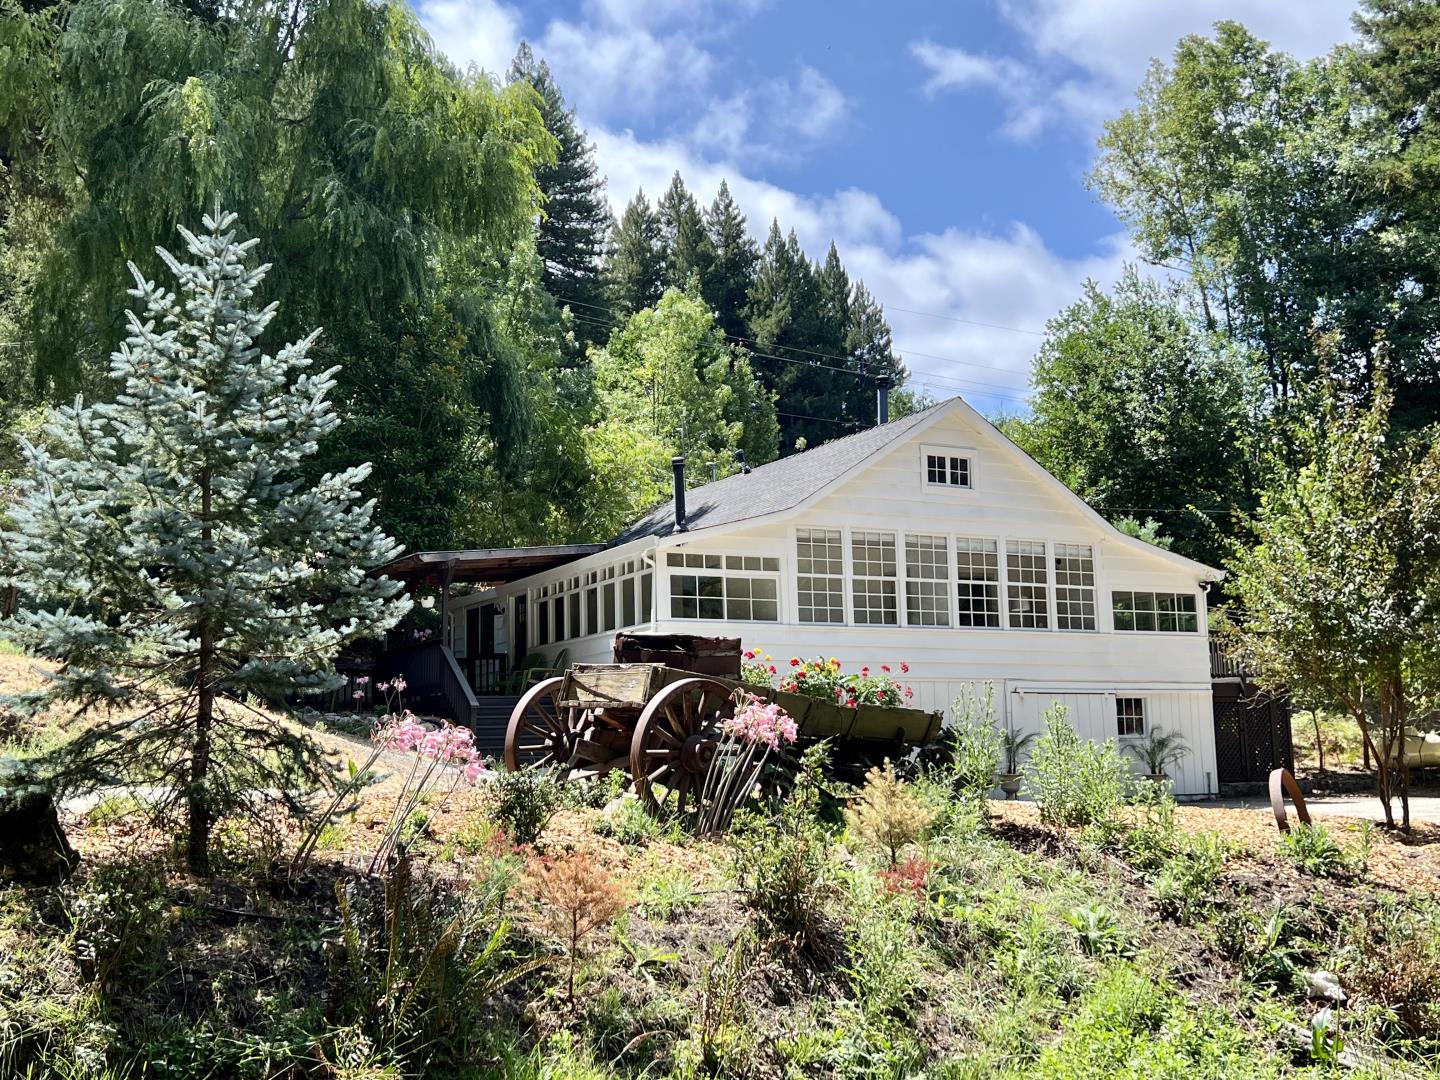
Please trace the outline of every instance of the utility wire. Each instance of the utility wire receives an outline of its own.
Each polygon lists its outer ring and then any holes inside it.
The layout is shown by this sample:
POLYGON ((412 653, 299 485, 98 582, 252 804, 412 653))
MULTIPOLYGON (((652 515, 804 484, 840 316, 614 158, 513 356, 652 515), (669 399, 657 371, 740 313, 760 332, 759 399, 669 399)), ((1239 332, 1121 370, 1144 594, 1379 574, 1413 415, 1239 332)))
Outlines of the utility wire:
MULTIPOLYGON (((967 383, 974 387, 992 389, 1004 393, 984 395, 1025 402, 1025 397, 1017 393, 1018 388, 955 376, 940 376, 921 371, 912 373, 923 376, 936 386, 942 386, 946 382, 954 382, 953 389, 979 393, 961 384, 967 383)), ((802 365, 815 370, 823 370, 870 379, 870 374, 850 368, 841 368, 809 360, 746 349, 750 356, 802 365)), ((590 325, 613 328, 617 323, 572 312, 572 318, 590 325)), ((816 353, 815 355, 843 361, 845 357, 837 357, 830 354, 816 353)), ((743 342, 751 339, 737 338, 743 342)))
MULTIPOLYGON (((950 363, 1009 373, 1010 369, 997 365, 925 353, 896 346, 897 350, 904 354, 924 357, 950 363)), ((593 304, 558 295, 554 299, 604 313, 612 326, 620 324, 614 309, 601 305, 593 304)), ((825 359, 847 362, 852 358, 796 346, 782 345, 775 347, 825 359)), ((760 344, 754 338, 725 333, 726 339, 747 344, 760 344)), ((968 320, 957 319, 953 320, 979 326, 991 326, 991 324, 975 323, 968 320)), ((999 329, 1015 329, 1006 327, 992 327, 999 329)), ((1023 334, 1031 331, 1017 331, 1023 334)), ((948 318, 944 316, 935 316, 939 318, 948 318)), ((893 310, 906 310, 897 308, 893 310)))

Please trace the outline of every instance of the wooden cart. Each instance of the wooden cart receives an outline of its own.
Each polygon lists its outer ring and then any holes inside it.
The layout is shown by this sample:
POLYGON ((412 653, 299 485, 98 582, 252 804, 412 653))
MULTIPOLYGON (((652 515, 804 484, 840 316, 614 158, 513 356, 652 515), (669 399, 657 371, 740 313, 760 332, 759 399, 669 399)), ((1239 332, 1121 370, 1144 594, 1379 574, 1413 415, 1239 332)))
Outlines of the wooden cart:
POLYGON ((858 770, 887 758, 898 759, 911 748, 931 745, 940 736, 942 713, 880 706, 847 707, 765 687, 746 686, 735 679, 689 672, 658 663, 578 665, 531 688, 516 705, 507 730, 504 753, 507 768, 549 767, 566 780, 591 780, 616 769, 627 770, 637 793, 648 810, 692 808, 719 743, 721 724, 735 713, 738 689, 778 704, 795 719, 800 732, 799 749, 823 739, 834 739, 834 760, 843 768, 858 770))

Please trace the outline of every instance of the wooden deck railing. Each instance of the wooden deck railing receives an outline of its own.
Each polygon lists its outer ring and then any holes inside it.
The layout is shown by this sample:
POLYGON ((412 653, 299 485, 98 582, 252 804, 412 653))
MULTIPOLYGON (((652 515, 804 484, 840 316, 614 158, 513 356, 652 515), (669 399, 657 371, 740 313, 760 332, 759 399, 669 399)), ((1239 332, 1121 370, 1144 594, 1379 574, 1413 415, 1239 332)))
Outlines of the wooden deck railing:
POLYGON ((1223 652, 1218 643, 1212 641, 1209 645, 1211 675, 1212 679, 1226 678, 1243 678, 1252 677, 1253 673, 1239 660, 1223 652))
POLYGON ((452 721, 469 726, 475 722, 478 702, 450 648, 438 642, 431 641, 388 650, 378 658, 375 670, 376 681, 388 681, 400 674, 408 684, 404 699, 419 711, 443 710, 452 721))

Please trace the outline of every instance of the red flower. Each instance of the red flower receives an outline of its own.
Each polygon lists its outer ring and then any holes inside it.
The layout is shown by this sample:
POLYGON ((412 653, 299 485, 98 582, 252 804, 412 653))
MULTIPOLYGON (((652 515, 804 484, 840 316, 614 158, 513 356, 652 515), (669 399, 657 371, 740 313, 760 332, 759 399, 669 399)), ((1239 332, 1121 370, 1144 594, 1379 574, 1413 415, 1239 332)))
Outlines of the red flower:
POLYGON ((747 660, 752 660, 756 657, 757 653, 753 650, 747 650, 744 654, 744 658, 747 660))
POLYGON ((806 673, 803 668, 796 672, 795 678, 799 680, 804 678, 806 673))
POLYGON ((801 662, 799 658, 792 657, 790 664, 791 667, 796 667, 800 666, 801 662))
POLYGON ((863 666, 861 670, 861 674, 868 677, 869 673, 869 669, 868 666, 863 666))
POLYGON ((909 673, 910 668, 907 662, 902 662, 900 665, 901 673, 909 673))
POLYGON ((907 686, 905 689, 905 696, 907 700, 913 697, 913 689, 907 686))
POLYGON ((891 670, 890 666, 887 663, 881 666, 882 671, 889 673, 891 670))
POLYGON ((769 674, 773 675, 777 674, 777 669, 773 664, 768 667, 769 674))

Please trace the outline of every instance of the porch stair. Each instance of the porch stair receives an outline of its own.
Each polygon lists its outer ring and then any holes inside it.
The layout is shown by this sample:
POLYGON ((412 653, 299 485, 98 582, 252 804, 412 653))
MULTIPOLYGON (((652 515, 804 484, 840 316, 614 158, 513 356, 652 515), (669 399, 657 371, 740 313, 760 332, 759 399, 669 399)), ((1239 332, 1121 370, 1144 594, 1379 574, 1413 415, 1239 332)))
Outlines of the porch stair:
POLYGON ((502 754, 506 730, 513 710, 519 699, 519 695, 477 695, 472 724, 477 748, 486 754, 498 757, 502 754))

